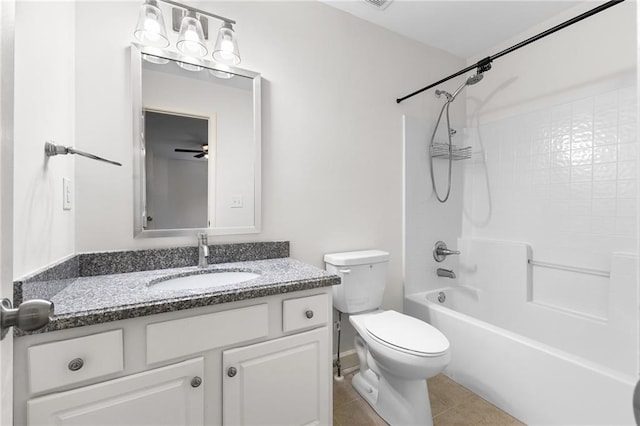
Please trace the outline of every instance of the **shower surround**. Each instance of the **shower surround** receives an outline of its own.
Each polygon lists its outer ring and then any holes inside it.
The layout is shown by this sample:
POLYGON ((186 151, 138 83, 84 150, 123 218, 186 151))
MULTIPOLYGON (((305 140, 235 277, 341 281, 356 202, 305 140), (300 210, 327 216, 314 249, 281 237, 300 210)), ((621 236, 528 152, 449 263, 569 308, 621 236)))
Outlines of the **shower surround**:
POLYGON ((471 126, 454 137, 454 145, 472 147, 472 159, 455 162, 451 201, 438 205, 431 193, 426 149, 434 122, 405 116, 405 265, 405 311, 438 327, 452 344, 452 361, 445 373, 527 424, 633 424, 631 397, 639 372, 638 219, 637 89, 631 78, 620 78, 570 93, 528 110, 524 107, 484 120, 472 115, 471 126), (442 265, 431 261, 430 248, 440 238, 462 253, 459 259, 447 259, 442 265), (436 267, 452 268, 458 276, 455 280, 435 276, 436 267), (442 218, 443 223, 435 228, 431 219, 442 218), (446 301, 437 301, 442 292, 446 301))

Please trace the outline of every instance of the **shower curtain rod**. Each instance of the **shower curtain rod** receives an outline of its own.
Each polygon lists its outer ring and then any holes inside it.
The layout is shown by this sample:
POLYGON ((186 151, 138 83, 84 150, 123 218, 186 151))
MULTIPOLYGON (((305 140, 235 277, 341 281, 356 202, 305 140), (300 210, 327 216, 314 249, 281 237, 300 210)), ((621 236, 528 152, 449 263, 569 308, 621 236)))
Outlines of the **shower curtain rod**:
POLYGON ((571 25, 620 3, 625 0, 611 0, 603 4, 538 34, 528 39, 514 45, 494 55, 489 56, 479 61, 475 64, 467 67, 451 75, 412 93, 401 98, 396 99, 397 104, 405 100, 458 76, 477 68, 479 73, 487 71, 491 68, 491 62, 496 59, 547 36, 555 32, 571 25))

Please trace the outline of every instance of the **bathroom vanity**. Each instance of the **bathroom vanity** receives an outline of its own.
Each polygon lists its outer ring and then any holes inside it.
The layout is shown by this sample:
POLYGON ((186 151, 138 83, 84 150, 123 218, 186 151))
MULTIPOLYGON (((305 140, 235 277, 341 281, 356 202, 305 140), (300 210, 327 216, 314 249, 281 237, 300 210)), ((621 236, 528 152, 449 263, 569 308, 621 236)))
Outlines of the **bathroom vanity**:
POLYGON ((251 270, 259 273, 259 277, 245 282, 208 289, 184 290, 162 290, 148 301, 140 301, 140 293, 152 292, 159 275, 164 278, 200 272, 194 267, 144 271, 70 279, 64 290, 75 293, 78 298, 67 297, 68 305, 59 300, 56 307, 58 314, 43 332, 19 336, 14 341, 15 373, 14 425, 127 424, 150 425, 331 424, 331 286, 339 283, 338 277, 288 258, 244 262, 209 265, 210 270, 251 270), (86 310, 80 311, 76 304, 84 297, 86 310), (125 304, 123 292, 131 292, 131 303, 125 304))

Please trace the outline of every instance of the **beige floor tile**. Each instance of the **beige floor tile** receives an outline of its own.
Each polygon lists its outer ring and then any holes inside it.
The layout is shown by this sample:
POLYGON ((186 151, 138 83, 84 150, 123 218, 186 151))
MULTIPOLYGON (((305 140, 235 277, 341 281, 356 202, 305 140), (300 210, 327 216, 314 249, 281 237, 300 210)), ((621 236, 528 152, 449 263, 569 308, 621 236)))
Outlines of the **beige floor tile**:
POLYGON ((334 421, 334 426, 385 426, 387 425, 364 400, 360 399, 355 400, 341 405, 334 409, 333 417, 334 421))
POLYGON ((474 393, 455 382, 443 374, 435 376, 427 381, 431 406, 432 414, 434 417, 449 409, 450 409, 474 396, 474 393))
MULTIPOLYGON (((428 380, 428 384, 432 413, 434 420, 434 426, 465 425, 519 426, 524 424, 514 418, 447 377, 441 374, 428 380)), ((333 392, 334 398, 334 412, 333 417, 335 426, 382 426, 387 425, 353 388, 351 382, 354 374, 346 375, 343 382, 334 382, 333 392)))
POLYGON ((360 398, 356 390, 352 387, 351 380, 354 374, 348 374, 342 382, 333 381, 333 404, 334 410, 338 407, 345 404, 353 401, 360 398))
POLYGON ((491 425, 495 426, 512 425, 524 425, 521 422, 504 412, 485 400, 475 395, 458 405, 434 417, 434 426, 463 425, 491 425))

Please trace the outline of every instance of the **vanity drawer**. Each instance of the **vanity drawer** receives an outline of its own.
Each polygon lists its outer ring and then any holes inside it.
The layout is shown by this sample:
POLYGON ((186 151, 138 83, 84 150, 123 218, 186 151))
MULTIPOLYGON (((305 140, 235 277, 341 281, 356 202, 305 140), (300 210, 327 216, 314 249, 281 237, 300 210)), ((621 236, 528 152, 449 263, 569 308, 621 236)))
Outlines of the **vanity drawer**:
POLYGON ((147 325, 147 363, 150 364, 195 354, 268 336, 268 304, 260 304, 252 306, 203 315, 168 321, 147 325))
POLYGON ((289 332, 319 326, 326 324, 328 320, 328 305, 329 303, 327 294, 320 294, 318 295, 293 299, 283 300, 283 332, 289 332))
POLYGON ((28 361, 29 383, 31 393, 41 392, 123 371, 123 331, 121 329, 73 339, 33 346, 27 350, 28 361))

